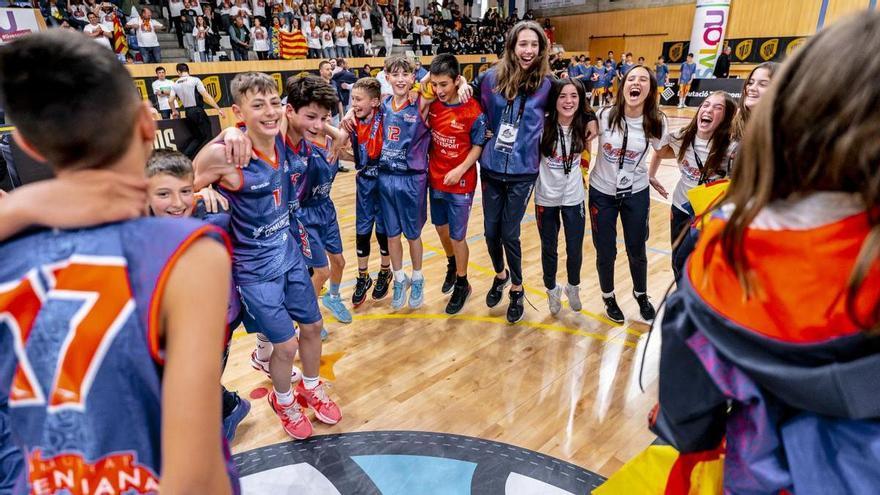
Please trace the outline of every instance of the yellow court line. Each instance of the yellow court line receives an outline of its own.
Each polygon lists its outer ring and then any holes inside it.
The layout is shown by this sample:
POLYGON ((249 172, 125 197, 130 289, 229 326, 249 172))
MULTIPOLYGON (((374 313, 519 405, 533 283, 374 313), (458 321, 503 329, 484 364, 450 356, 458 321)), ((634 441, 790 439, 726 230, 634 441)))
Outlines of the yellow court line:
MULTIPOLYGON (((370 314, 353 316, 354 321, 397 320, 415 319, 428 320, 456 320, 503 324, 509 326, 520 326, 537 328, 541 330, 557 332, 586 337, 605 342, 616 342, 635 349, 638 344, 616 337, 611 337, 602 334, 580 330, 561 325, 527 321, 521 321, 511 325, 505 318, 488 316, 435 314, 429 313, 409 313, 407 314, 370 314)), ((332 317, 327 317, 326 321, 333 321, 332 317)))
MULTIPOLYGON (((601 315, 590 312, 582 309, 579 313, 602 323, 615 327, 620 325, 608 319, 601 315)), ((468 266, 484 274, 494 276, 496 274, 494 270, 473 262, 469 260, 468 266)), ((529 293, 545 299, 547 298, 546 292, 527 285, 523 284, 524 289, 529 293)), ((428 243, 423 241, 424 249, 445 257, 445 252, 428 243)), ((641 337, 642 333, 630 328, 628 324, 623 329, 628 334, 637 337, 641 337)))

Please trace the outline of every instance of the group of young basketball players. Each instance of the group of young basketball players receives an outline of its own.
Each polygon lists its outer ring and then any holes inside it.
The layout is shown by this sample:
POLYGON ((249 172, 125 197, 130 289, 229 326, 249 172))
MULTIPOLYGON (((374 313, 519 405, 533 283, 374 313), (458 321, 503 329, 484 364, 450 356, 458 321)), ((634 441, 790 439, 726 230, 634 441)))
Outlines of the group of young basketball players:
MULTIPOLYGON (((738 112, 727 95, 712 94, 684 130, 670 132, 656 102, 657 84, 651 69, 635 64, 621 80, 616 103, 593 114, 582 84, 550 77, 547 39, 539 25, 524 21, 510 30, 501 60, 470 85, 463 84, 453 55, 436 56, 425 79, 414 81, 414 66, 406 57, 390 56, 384 66, 393 94, 382 99, 378 81, 366 77, 353 84, 351 109, 339 130, 326 124, 338 97, 328 83, 311 75, 285 81, 286 106, 271 76, 254 72, 238 74, 232 82, 233 110, 240 124, 221 133, 189 163, 181 154, 151 151, 155 127, 147 104, 138 100, 127 71, 112 56, 79 34, 60 31, 31 35, 0 49, 0 102, 16 128, 16 139, 28 154, 52 164, 58 179, 24 187, 0 201, 0 239, 0 282, 0 369, 0 434, 13 433, 20 450, 3 437, 0 481, 17 493, 97 489, 237 494, 239 487, 226 444, 250 406, 231 392, 217 393, 225 346, 239 321, 259 337, 250 362, 273 381, 268 401, 289 436, 302 440, 313 434, 308 409, 323 423, 336 424, 343 416, 318 376, 324 325, 317 301, 322 287, 330 281, 323 303, 341 323, 352 319, 339 294, 343 263, 338 223, 330 192, 340 156, 356 162, 358 277, 351 304, 384 297, 391 286, 391 308, 419 308, 424 300, 421 234, 429 208, 449 261, 442 292, 453 292, 445 311, 459 313, 468 297, 466 229, 480 167, 486 243, 496 274, 485 302, 493 308, 510 285, 507 321, 518 322, 524 316, 520 225, 534 188, 550 312, 559 312, 564 291, 573 310, 579 309, 580 250, 588 204, 603 300, 610 320, 624 321, 614 295, 617 217, 621 217, 636 301, 643 319, 655 318, 646 293, 648 186, 665 195, 646 159, 649 145, 658 157, 676 157, 683 177, 672 199, 672 230, 682 239, 695 218, 687 200, 687 190, 732 173, 735 210, 726 226, 709 228, 693 249, 704 265, 684 280, 686 252, 672 260, 689 309, 667 314, 665 326, 686 314, 695 321, 707 317, 693 306, 734 301, 709 283, 713 269, 735 286, 737 280, 781 290, 784 284, 745 275, 755 253, 741 251, 748 222, 756 218, 755 197, 764 205, 800 191, 842 190, 858 195, 849 211, 859 213, 878 199, 862 185, 876 183, 876 129, 850 134, 851 150, 863 144, 874 162, 849 173, 812 170, 804 179, 790 165, 788 189, 763 178, 759 158, 773 159, 778 170, 788 155, 809 161, 802 147, 778 150, 767 104, 741 150, 736 143, 776 68, 762 65, 750 74, 738 112), (556 243, 560 226, 564 227, 568 250, 568 284, 556 286, 556 243), (368 265, 374 230, 383 262, 376 281, 370 277, 368 265), (113 196, 90 198, 96 177, 113 184, 113 196), (111 223, 136 216, 135 204, 148 204, 151 217, 111 223), (404 273, 402 235, 409 245, 411 272, 404 273), (599 139, 599 153, 591 167, 588 149, 591 138, 599 139), (744 172, 731 167, 732 156, 746 154, 744 172), (224 212, 211 211, 219 194, 229 206, 224 212), (33 229, 31 225, 51 225, 65 230, 33 229), (292 365, 298 352, 303 371, 292 365), (700 274, 705 285, 689 285, 700 274), (103 119, 90 118, 98 106, 103 119)), ((661 363, 661 406, 651 426, 681 449, 714 448, 718 427, 694 441, 678 422, 690 414, 682 401, 668 402, 669 376, 676 375, 665 348, 661 363)), ((747 400, 713 374, 717 356, 679 348, 676 357, 700 373, 717 424, 724 396, 747 400)), ((877 326, 876 293, 872 304, 832 302, 849 334, 877 326)), ((860 255, 856 281, 850 281, 850 299, 876 275, 876 242, 860 255)), ((801 50, 845 38, 849 31, 875 32, 880 20, 876 14, 840 27, 801 50)), ((876 234, 877 216, 868 215, 867 229, 846 231, 855 241, 876 234)), ((743 325, 759 326, 773 316, 755 319, 737 305, 743 325)), ((693 331, 679 337, 694 349, 704 341, 693 331)), ((852 109, 859 126, 870 119, 852 109)), ((796 104, 779 109, 797 115, 796 104)))

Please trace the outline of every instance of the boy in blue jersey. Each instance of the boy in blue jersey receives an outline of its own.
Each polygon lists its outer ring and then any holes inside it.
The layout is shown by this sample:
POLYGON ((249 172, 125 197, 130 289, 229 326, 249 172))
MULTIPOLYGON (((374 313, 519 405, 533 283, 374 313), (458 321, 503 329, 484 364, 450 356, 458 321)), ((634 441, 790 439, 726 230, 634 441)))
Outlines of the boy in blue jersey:
POLYGON ((197 188, 217 182, 230 204, 233 251, 233 276, 242 301, 243 319, 247 330, 261 332, 271 345, 258 348, 252 356, 252 364, 269 372, 274 389, 267 398, 287 434, 296 439, 303 439, 312 435, 312 425, 300 405, 313 406, 318 420, 333 425, 342 418, 338 408, 326 395, 318 377, 323 323, 311 281, 300 250, 295 247, 290 225, 289 197, 293 185, 306 168, 302 157, 289 152, 282 130, 284 114, 275 82, 266 74, 250 72, 238 74, 233 80, 231 90, 234 99, 233 112, 246 126, 246 136, 252 144, 252 155, 246 168, 239 168, 227 160, 226 142, 241 133, 235 128, 217 137, 197 155, 195 162, 197 188), (291 386, 291 370, 298 347, 304 368, 303 379, 294 391, 291 386), (298 343, 292 321, 299 323, 300 333, 298 343), (318 396, 317 402, 308 400, 318 396))
POLYGON ((692 83, 696 69, 696 65, 694 61, 694 57, 692 53, 689 53, 686 58, 686 62, 682 63, 680 67, 679 88, 680 86, 678 108, 685 108, 686 99, 692 83))
POLYGON ((386 296, 392 277, 387 235, 381 216, 378 182, 378 171, 383 139, 382 114, 379 110, 381 103, 381 83, 373 77, 366 77, 358 80, 353 86, 351 96, 351 109, 354 119, 354 124, 350 130, 350 137, 352 145, 353 159, 357 170, 356 185, 356 246, 358 261, 358 276, 352 298, 353 307, 358 307, 365 301, 368 291, 373 283, 368 271, 371 248, 371 239, 375 225, 375 236, 380 249, 381 265, 372 294, 373 300, 380 300, 386 296))
POLYGON ((331 188, 339 168, 339 159, 330 160, 330 147, 333 141, 322 128, 316 135, 306 130, 309 152, 307 168, 299 179, 302 184, 296 215, 300 246, 307 266, 312 269, 312 282, 317 295, 329 278, 330 283, 327 293, 320 299, 324 307, 331 311, 335 319, 342 323, 351 323, 353 317, 341 299, 339 292, 345 261, 335 205, 330 197, 331 188))
POLYGON ((394 93, 383 101, 381 109, 383 116, 383 143, 379 166, 379 183, 380 205, 388 241, 394 278, 392 308, 396 310, 402 309, 406 302, 408 289, 412 288, 409 298, 409 307, 415 309, 422 305, 424 297, 424 278, 421 270, 423 254, 421 232, 427 217, 427 172, 428 164, 427 151, 432 137, 425 121, 427 110, 426 100, 419 98, 413 104, 409 99, 409 94, 414 82, 414 67, 412 62, 404 56, 392 56, 386 58, 384 70, 394 93), (407 278, 403 269, 403 253, 401 234, 408 240, 413 275, 407 278))
MULTIPOLYGON (((229 257, 219 231, 195 221, 148 218, 73 230, 33 230, 0 245, 0 314, 5 314, 0 326, 0 393, 8 395, 13 431, 27 457, 27 479, 21 479, 14 492, 68 493, 70 487, 94 487, 107 492, 157 492, 170 493, 230 493, 239 488, 223 446, 220 430, 220 397, 217 391, 229 282, 229 257), (105 468, 116 465, 118 470, 109 476, 105 468)), ((102 168, 140 179, 155 136, 155 127, 148 106, 132 92, 132 78, 111 54, 80 35, 61 30, 28 35, 0 49, 0 93, 7 116, 16 126, 16 140, 32 158, 50 163, 61 178, 80 169, 102 168), (108 131, 105 118, 114 123, 113 133, 108 131), (102 119, 87 118, 98 110, 102 119)))

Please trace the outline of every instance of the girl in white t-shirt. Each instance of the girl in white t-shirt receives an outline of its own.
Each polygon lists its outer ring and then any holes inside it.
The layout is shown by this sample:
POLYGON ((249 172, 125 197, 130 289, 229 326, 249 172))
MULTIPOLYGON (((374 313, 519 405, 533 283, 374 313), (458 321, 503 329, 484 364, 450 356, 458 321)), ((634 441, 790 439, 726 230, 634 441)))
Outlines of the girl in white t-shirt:
POLYGON ((735 146, 731 139, 733 119, 736 113, 736 103, 726 92, 718 91, 709 96, 701 105, 691 121, 686 127, 665 134, 662 143, 663 147, 652 158, 649 173, 650 185, 664 198, 668 197, 668 193, 656 177, 662 158, 676 158, 681 177, 673 193, 671 212, 670 232, 672 243, 672 265, 676 280, 680 275, 686 256, 679 256, 679 248, 686 232, 694 219, 694 212, 688 198, 688 192, 695 187, 729 177, 732 156, 735 146))
POLYGON ((266 28, 262 24, 260 18, 255 17, 253 21, 255 26, 251 28, 251 36, 253 40, 253 49, 256 53, 259 60, 267 60, 268 58, 269 47, 268 32, 266 28))
POLYGON ((200 16, 196 18, 196 24, 192 33, 196 43, 196 51, 201 62, 207 62, 207 38, 208 34, 213 34, 212 30, 207 24, 205 16, 200 16))
POLYGON ((666 126, 666 117, 658 108, 656 96, 657 86, 653 72, 645 66, 638 65, 631 67, 619 84, 618 96, 615 105, 599 111, 599 149, 590 174, 589 186, 589 205, 593 243, 597 253, 597 264, 600 286, 608 318, 617 323, 623 323, 625 318, 616 301, 614 293, 614 274, 617 251, 617 221, 620 216, 633 286, 633 294, 639 305, 642 318, 647 321, 654 320, 655 311, 647 296, 647 263, 646 246, 648 235, 648 215, 650 203, 647 158, 649 148, 660 149, 666 126))
POLYGON ((352 57, 365 57, 365 32, 361 24, 359 19, 356 19, 351 33, 352 57))
POLYGON ((323 58, 336 58, 335 42, 334 37, 334 27, 332 27, 326 23, 322 25, 321 34, 321 45, 323 58))
POLYGON ((544 284, 547 292, 550 312, 555 315, 561 310, 562 292, 566 293, 571 309, 579 312, 582 308, 579 293, 580 276, 586 219, 585 214, 585 180, 588 171, 590 156, 586 133, 588 123, 596 118, 589 105, 584 87, 578 80, 554 80, 548 95, 548 113, 544 126, 540 145, 541 155, 538 177, 535 188, 535 215, 541 242, 541 255, 544 284), (567 258, 567 284, 561 286, 556 284, 558 237, 561 225, 564 230, 567 258))
POLYGON ((365 39, 372 40, 372 22, 370 16, 370 10, 369 5, 366 1, 358 10, 358 16, 362 26, 364 30, 365 39))
POLYGON ((336 53, 336 57, 350 58, 352 57, 351 46, 350 48, 348 37, 351 30, 351 27, 349 23, 343 19, 337 19, 335 22, 335 27, 333 28, 335 41, 336 53))

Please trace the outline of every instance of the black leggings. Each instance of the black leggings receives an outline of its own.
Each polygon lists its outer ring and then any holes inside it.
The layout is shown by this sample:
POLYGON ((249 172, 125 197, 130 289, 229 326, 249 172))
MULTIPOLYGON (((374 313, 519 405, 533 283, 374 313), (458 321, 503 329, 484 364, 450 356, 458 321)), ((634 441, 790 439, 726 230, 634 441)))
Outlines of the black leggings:
POLYGON ((679 239, 683 231, 690 230, 691 216, 675 206, 671 206, 670 232, 672 247, 672 265, 674 276, 677 281, 683 269, 685 261, 691 250, 687 248, 689 239, 687 237, 679 239))
POLYGON ((601 291, 605 294, 614 292, 614 274, 617 251, 617 220, 619 215, 623 227, 624 239, 634 291, 641 293, 647 292, 647 266, 646 243, 649 235, 648 220, 650 197, 648 188, 628 196, 620 198, 602 193, 590 186, 589 193, 589 204, 593 244, 597 252, 597 266, 601 291))
POLYGON ((488 251, 496 274, 505 270, 505 253, 507 258, 507 265, 513 285, 522 285, 522 267, 520 238, 521 234, 521 222, 525 214, 536 179, 514 182, 502 181, 483 174, 481 179, 482 183, 482 201, 484 213, 484 227, 488 251))
POLYGON ((578 205, 555 207, 550 207, 536 205, 536 219, 541 241, 542 262, 544 285, 548 290, 556 288, 556 277, 558 261, 558 236, 561 225, 564 229, 567 259, 566 264, 568 284, 575 286, 580 285, 580 273, 582 265, 582 255, 586 221, 584 203, 578 205))

